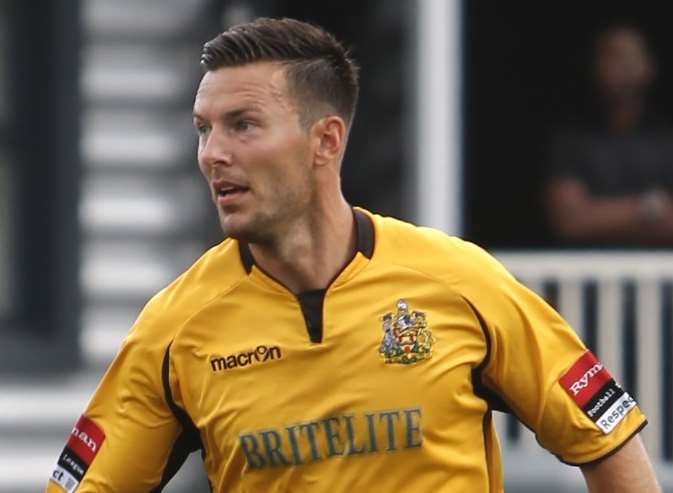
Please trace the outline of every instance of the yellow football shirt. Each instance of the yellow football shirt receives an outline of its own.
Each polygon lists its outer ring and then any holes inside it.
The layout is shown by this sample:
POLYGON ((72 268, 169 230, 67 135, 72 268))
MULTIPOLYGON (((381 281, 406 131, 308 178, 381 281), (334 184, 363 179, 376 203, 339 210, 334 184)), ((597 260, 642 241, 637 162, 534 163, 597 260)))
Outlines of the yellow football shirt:
POLYGON ((567 463, 582 464, 597 460, 618 448, 645 424, 644 416, 554 310, 516 280, 497 262, 477 246, 445 234, 355 209, 359 248, 353 258, 325 290, 295 295, 256 266, 247 246, 229 238, 214 248, 146 305, 77 425, 55 467, 47 492, 158 492, 190 450, 201 448, 211 488, 217 492, 367 492, 371 491, 502 492, 500 457, 491 416, 493 408, 504 404, 535 432, 539 443, 567 463))

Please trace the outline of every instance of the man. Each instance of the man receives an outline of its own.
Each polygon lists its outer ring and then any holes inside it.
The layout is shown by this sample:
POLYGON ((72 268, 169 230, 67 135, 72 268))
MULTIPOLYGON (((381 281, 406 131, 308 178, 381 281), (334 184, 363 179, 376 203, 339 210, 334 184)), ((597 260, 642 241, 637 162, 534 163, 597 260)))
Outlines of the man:
POLYGON ((655 116, 648 100, 656 72, 655 62, 641 33, 632 27, 617 25, 603 31, 596 38, 594 77, 598 93, 597 106, 583 124, 556 133, 550 152, 550 177, 547 189, 548 214, 553 230, 560 239, 576 244, 633 245, 643 246, 673 244, 673 128, 655 116))
POLYGON ((194 122, 199 137, 198 163, 210 187, 226 239, 147 304, 75 428, 51 476, 48 491, 159 492, 191 450, 201 448, 212 491, 398 491, 449 492, 502 491, 500 461, 491 416, 492 406, 507 405, 537 433, 539 441, 566 462, 580 464, 592 492, 657 492, 654 476, 639 439, 633 437, 645 423, 644 415, 552 309, 521 285, 481 249, 460 240, 351 207, 341 195, 339 170, 357 98, 357 69, 339 43, 321 29, 293 20, 262 19, 230 29, 205 45, 202 60, 206 71, 195 97, 194 122))

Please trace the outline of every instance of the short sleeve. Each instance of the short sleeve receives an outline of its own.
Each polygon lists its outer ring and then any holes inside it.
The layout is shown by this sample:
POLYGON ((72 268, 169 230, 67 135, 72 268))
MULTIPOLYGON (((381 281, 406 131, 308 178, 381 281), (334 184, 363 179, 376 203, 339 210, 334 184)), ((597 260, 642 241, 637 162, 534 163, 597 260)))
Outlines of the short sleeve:
POLYGON ((481 376, 483 384, 501 398, 528 428, 534 432, 539 443, 566 463, 583 464, 602 458, 617 449, 644 426, 646 419, 632 398, 610 375, 608 370, 594 357, 560 315, 538 296, 513 278, 497 261, 476 247, 468 246, 474 256, 475 279, 466 284, 467 297, 483 328, 488 345, 488 358, 481 376))
POLYGON ((145 328, 142 318, 124 342, 118 354, 104 376, 82 416, 76 423, 51 475, 46 491, 50 493, 74 492, 78 493, 109 492, 147 492, 155 488, 163 482, 166 470, 179 439, 182 428, 166 401, 162 375, 162 342, 143 334, 145 328))

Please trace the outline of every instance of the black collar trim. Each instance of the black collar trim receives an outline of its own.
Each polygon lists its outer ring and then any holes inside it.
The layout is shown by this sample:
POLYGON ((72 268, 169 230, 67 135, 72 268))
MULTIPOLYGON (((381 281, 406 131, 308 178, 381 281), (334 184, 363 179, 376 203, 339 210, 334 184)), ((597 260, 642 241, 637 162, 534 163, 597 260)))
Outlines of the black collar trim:
POLYGON ((361 211, 353 208, 353 213, 356 224, 357 236, 357 251, 363 254, 366 258, 371 259, 374 253, 375 237, 374 227, 372 221, 368 215, 361 211))
POLYGON ((240 257, 247 274, 250 274, 254 265, 254 259, 247 243, 239 241, 238 244, 240 257))
MULTIPOLYGON (((353 209, 353 215, 355 220, 357 237, 356 242, 356 251, 362 253, 366 258, 371 259, 374 253, 375 237, 374 227, 372 221, 367 214, 357 209, 353 209)), ((255 263, 254 258, 247 243, 238 241, 240 257, 247 274, 250 274, 255 263)))

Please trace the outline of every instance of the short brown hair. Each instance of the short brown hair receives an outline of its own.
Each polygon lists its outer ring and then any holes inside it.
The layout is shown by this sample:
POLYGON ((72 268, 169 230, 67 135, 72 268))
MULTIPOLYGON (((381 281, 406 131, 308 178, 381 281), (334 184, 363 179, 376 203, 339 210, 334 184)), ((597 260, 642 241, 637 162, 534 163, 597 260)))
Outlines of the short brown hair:
POLYGON ((203 45, 201 64, 208 72, 223 67, 234 67, 256 62, 271 61, 279 62, 286 66, 286 77, 291 96, 295 97, 302 124, 308 127, 324 114, 318 114, 325 103, 350 125, 354 116, 359 92, 358 67, 342 44, 322 28, 308 23, 292 19, 260 18, 252 22, 233 26, 203 45))

